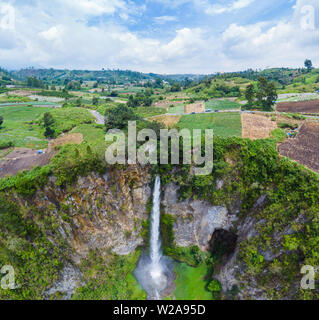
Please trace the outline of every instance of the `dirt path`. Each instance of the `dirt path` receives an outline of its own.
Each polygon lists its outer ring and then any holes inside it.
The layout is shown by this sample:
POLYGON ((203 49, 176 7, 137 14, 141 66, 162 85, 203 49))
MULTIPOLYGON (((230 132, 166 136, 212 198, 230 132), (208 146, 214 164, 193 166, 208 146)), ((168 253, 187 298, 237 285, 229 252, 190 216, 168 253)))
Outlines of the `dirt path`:
POLYGON ((94 110, 89 110, 92 115, 96 118, 96 123, 99 124, 103 124, 104 126, 104 117, 98 112, 94 110))

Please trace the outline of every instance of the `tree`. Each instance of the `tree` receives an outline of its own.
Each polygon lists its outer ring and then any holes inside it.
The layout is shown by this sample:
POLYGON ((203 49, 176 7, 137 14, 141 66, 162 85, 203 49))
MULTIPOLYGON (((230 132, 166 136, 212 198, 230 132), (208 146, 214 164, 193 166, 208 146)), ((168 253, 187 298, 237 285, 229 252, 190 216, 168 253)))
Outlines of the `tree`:
POLYGON ((93 97, 92 102, 93 105, 98 105, 99 103, 99 99, 97 97, 93 97))
POLYGON ((77 107, 81 107, 82 103, 82 98, 81 97, 79 98, 75 101, 75 106, 77 107))
POLYGON ((278 97, 277 93, 276 88, 273 82, 269 83, 265 77, 259 77, 257 86, 258 88, 256 96, 257 97, 258 105, 263 109, 267 111, 271 110, 273 105, 275 104, 278 97))
POLYGON ((124 105, 121 105, 114 108, 107 110, 105 116, 105 120, 106 130, 113 129, 123 129, 127 128, 128 124, 128 121, 132 121, 140 119, 139 118, 133 111, 133 110, 124 105))
POLYGON ((45 113, 44 114, 43 118, 44 122, 44 126, 46 127, 49 127, 53 125, 54 123, 54 119, 51 113, 47 112, 45 113))
POLYGON ((245 98, 247 99, 249 107, 250 105, 251 107, 255 99, 255 91, 254 86, 255 85, 251 84, 247 86, 245 93, 245 98))
POLYGON ((265 109, 268 110, 272 110, 272 108, 275 104, 278 97, 277 91, 275 86, 274 82, 272 82, 268 84, 266 88, 266 98, 265 109))
POLYGON ((171 88, 171 90, 170 88, 171 92, 177 92, 181 91, 181 87, 178 83, 174 83, 171 88))
POLYGON ((53 138, 55 134, 55 130, 51 127, 53 126, 55 122, 53 117, 51 113, 47 112, 46 112, 43 117, 44 125, 45 129, 45 133, 44 134, 46 138, 53 138))
POLYGON ((0 129, 3 123, 3 118, 4 117, 0 116, 0 129))
POLYGON ((52 127, 47 127, 45 128, 45 132, 44 134, 46 138, 54 138, 55 133, 54 129, 50 128, 52 127))
POLYGON ((307 59, 306 59, 304 63, 304 64, 308 71, 309 73, 311 71, 313 67, 312 62, 311 60, 307 59))

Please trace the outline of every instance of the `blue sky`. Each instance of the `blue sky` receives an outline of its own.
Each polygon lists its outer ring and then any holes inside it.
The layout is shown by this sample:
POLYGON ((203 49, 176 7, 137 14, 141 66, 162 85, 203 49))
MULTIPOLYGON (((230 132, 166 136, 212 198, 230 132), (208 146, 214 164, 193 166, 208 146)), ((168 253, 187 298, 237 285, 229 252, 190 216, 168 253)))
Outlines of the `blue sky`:
POLYGON ((319 0, 143 0, 132 1, 127 0, 0 0, 0 66, 12 69, 31 66, 40 67, 91 69, 111 68, 130 69, 146 72, 169 73, 213 73, 219 71, 235 71, 250 68, 259 68, 284 66, 297 67, 302 66, 305 59, 309 58, 319 65, 319 0))

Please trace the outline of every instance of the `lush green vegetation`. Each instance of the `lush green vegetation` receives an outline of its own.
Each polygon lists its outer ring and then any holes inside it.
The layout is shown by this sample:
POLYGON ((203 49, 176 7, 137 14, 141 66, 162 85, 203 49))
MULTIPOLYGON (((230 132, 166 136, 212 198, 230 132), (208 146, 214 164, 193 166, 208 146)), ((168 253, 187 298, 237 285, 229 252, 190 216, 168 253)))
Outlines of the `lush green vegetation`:
POLYGON ((212 98, 233 97, 240 97, 241 93, 240 86, 233 83, 233 81, 226 81, 219 78, 207 79, 203 80, 200 84, 190 88, 186 90, 190 96, 199 100, 207 100, 212 98))
POLYGON ((165 112, 167 111, 163 108, 153 107, 139 107, 134 110, 134 111, 136 114, 142 118, 147 118, 159 115, 167 113, 165 112))
POLYGON ((209 100, 211 101, 207 101, 205 106, 207 111, 207 109, 216 110, 233 110, 240 109, 240 105, 241 106, 238 102, 227 100, 209 100))
POLYGON ((318 265, 319 261, 318 253, 318 234, 317 229, 319 213, 318 209, 319 201, 319 183, 318 176, 286 158, 278 158, 275 141, 270 139, 253 141, 235 138, 225 139, 215 137, 214 146, 214 169, 212 175, 201 177, 189 176, 187 167, 181 167, 177 174, 171 174, 163 167, 161 171, 163 181, 176 181, 181 186, 180 195, 181 199, 191 197, 209 201, 214 205, 230 205, 241 198, 240 219, 244 219, 251 211, 258 199, 263 195, 267 195, 267 204, 259 211, 254 213, 255 219, 264 223, 256 225, 258 235, 240 243, 240 262, 246 264, 246 270, 241 280, 249 283, 254 276, 258 284, 269 297, 275 299, 282 298, 289 292, 294 292, 295 298, 318 298, 317 291, 305 291, 296 289, 295 284, 300 282, 300 270, 302 265, 318 265), (280 248, 283 252, 279 258, 272 261, 266 261, 262 255, 268 250, 274 253, 280 252, 280 248), (226 183, 222 189, 216 190, 216 179, 223 179, 226 183), (279 235, 279 239, 274 237, 275 233, 279 235), (288 228, 294 231, 287 233, 288 228), (299 220, 300 214, 304 218, 299 220), (307 220, 307 225, 302 221, 307 220))
POLYGON ((208 283, 206 276, 209 272, 209 268, 207 265, 203 264, 197 267, 191 267, 184 263, 176 263, 174 270, 177 274, 176 285, 176 289, 174 295, 177 300, 213 300, 212 294, 207 288, 208 283))
POLYGON ((217 136, 227 137, 236 136, 241 137, 241 129, 242 131, 240 113, 223 113, 221 114, 204 114, 184 115, 180 120, 176 126, 180 129, 186 128, 191 130, 194 129, 214 129, 214 135, 217 136))
POLYGON ((271 111, 276 102, 278 97, 276 89, 274 82, 268 82, 265 77, 259 77, 257 84, 255 89, 253 84, 248 85, 245 92, 245 97, 249 103, 244 107, 250 109, 255 108, 259 108, 266 111, 271 111))
POLYGON ((27 97, 23 97, 12 94, 7 94, 9 95, 4 95, 0 96, 0 103, 15 103, 13 102, 21 103, 25 103, 33 101, 27 97))
POLYGON ((2 127, 0 131, 0 144, 5 146, 7 144, 12 144, 17 147, 40 148, 44 148, 47 146, 47 142, 44 136, 43 128, 42 128, 33 122, 46 112, 50 111, 50 108, 35 107, 21 106, 17 106, 13 107, 0 107, 0 115, 3 116, 4 120, 2 127))
POLYGON ((44 123, 44 117, 40 118, 45 114, 49 114, 53 119, 49 126, 52 131, 47 137, 56 137, 63 133, 71 130, 78 125, 85 123, 94 123, 95 119, 86 109, 74 108, 53 109, 44 107, 22 106, 12 106, 8 107, 0 107, 0 114, 4 119, 4 120, 0 134, 0 141, 1 145, 12 144, 16 147, 24 147, 37 149, 46 147, 48 143, 47 142, 44 135, 47 127, 44 123))
POLYGON ((81 268, 84 273, 84 276, 87 282, 85 286, 78 288, 72 299, 77 300, 146 300, 146 294, 139 285, 132 274, 135 269, 140 254, 139 250, 127 256, 117 256, 113 254, 103 255, 100 253, 92 251, 87 259, 82 261, 81 268))
POLYGON ((16 290, 5 290, 0 288, 0 299, 18 299, 35 300, 43 298, 44 290, 53 283, 57 279, 62 266, 63 250, 66 250, 63 240, 58 237, 55 238, 55 245, 50 242, 47 237, 46 232, 54 230, 55 221, 48 216, 44 217, 40 211, 30 204, 24 207, 19 206, 11 200, 4 194, 0 192, 0 266, 9 265, 14 266, 15 274, 16 290), (42 228, 32 220, 27 217, 33 216, 43 220, 42 228))
POLYGON ((169 106, 168 113, 171 114, 184 114, 184 104, 178 104, 176 105, 172 105, 170 108, 169 106))
MULTIPOLYGON (((83 108, 62 108, 60 109, 51 109, 50 113, 53 119, 51 126, 54 133, 54 137, 56 137, 63 133, 70 131, 78 125, 83 124, 94 123, 95 119, 93 115, 87 110, 83 108)), ((45 123, 45 119, 44 117, 39 120, 39 124, 45 128, 46 128, 45 123)))
POLYGON ((36 93, 41 96, 54 97, 65 98, 69 98, 74 97, 66 91, 58 91, 52 90, 54 91, 45 90, 43 90, 39 92, 36 93))
MULTIPOLYGON (((249 214, 260 223, 256 224, 257 235, 239 244, 239 258, 246 268, 239 281, 248 285, 253 277, 260 288, 272 299, 280 299, 293 292, 296 299, 319 299, 318 291, 303 291, 295 288, 300 279, 300 266, 306 264, 319 266, 318 220, 319 216, 319 181, 316 175, 285 158, 279 158, 275 145, 287 136, 282 128, 294 129, 290 124, 282 123, 279 128, 273 131, 270 139, 254 141, 241 139, 241 122, 239 113, 204 114, 184 115, 176 126, 180 129, 215 129, 213 174, 203 177, 189 175, 190 166, 153 166, 154 171, 160 172, 163 183, 174 181, 180 185, 180 199, 192 198, 208 201, 212 204, 231 207, 239 199, 241 204, 238 216, 241 223, 249 214), (260 210, 252 211, 257 200, 266 194, 268 200, 260 210), (275 260, 269 261, 263 256, 270 250, 273 254, 281 253, 275 260), (217 178, 225 182, 221 189, 216 188, 217 178)), ((0 289, 0 299, 42 299, 45 291, 57 278, 69 249, 56 231, 59 224, 57 219, 36 207, 32 200, 33 193, 44 188, 50 175, 57 176, 56 186, 68 186, 78 178, 92 172, 105 173, 106 165, 104 160, 105 142, 105 129, 118 128, 125 131, 129 120, 137 120, 138 128, 161 128, 143 119, 164 113, 166 109, 147 107, 156 97, 147 89, 138 87, 133 88, 113 89, 119 92, 141 92, 129 99, 132 108, 110 102, 103 104, 88 93, 83 99, 70 99, 63 109, 42 108, 22 106, 0 108, 0 115, 4 120, 0 130, 0 149, 16 146, 34 148, 44 148, 47 144, 45 137, 56 137, 62 133, 70 131, 83 134, 84 142, 80 145, 69 145, 61 147, 49 165, 0 180, 0 265, 11 264, 18 270, 17 284, 22 286, 16 290, 5 291, 0 289), (87 109, 96 110, 107 115, 107 126, 95 124, 95 119, 87 109), (48 239, 47 234, 54 235, 54 245, 48 239)), ((269 108, 275 97, 274 88, 289 92, 302 92, 318 89, 319 71, 310 68, 297 70, 285 69, 269 69, 261 72, 249 71, 241 73, 217 75, 198 83, 187 81, 181 82, 187 88, 187 94, 193 98, 207 100, 206 109, 221 110, 240 108, 238 103, 225 100, 208 100, 212 98, 237 96, 243 98, 244 90, 251 84, 247 97, 253 105, 256 97, 260 107, 269 108), (269 81, 275 81, 271 88, 268 82, 256 83, 261 74, 269 81)), ((221 295, 221 286, 213 277, 214 271, 226 253, 223 248, 207 253, 202 252, 198 247, 181 248, 174 246, 174 217, 163 211, 161 219, 161 229, 165 254, 180 262, 175 268, 177 275, 175 297, 179 299, 219 299, 221 295)), ((81 268, 86 282, 74 295, 73 299, 145 299, 145 292, 140 288, 132 274, 139 256, 139 251, 126 257, 92 251, 87 259, 82 261, 81 268)), ((95 72, 58 70, 26 71, 22 74, 31 76, 30 86, 45 88, 49 82, 74 90, 85 90, 81 86, 83 80, 92 80, 94 88, 104 84, 94 78, 107 73, 115 81, 126 82, 125 76, 150 79, 154 76, 116 71, 95 72), (43 80, 49 74, 56 79, 43 80)), ((0 101, 28 102, 28 98, 10 95, 0 97, 0 101)), ((65 91, 45 90, 41 94, 48 96, 59 96, 67 98, 65 91)), ((169 113, 183 113, 184 105, 178 105, 169 109, 169 113)), ((143 240, 148 241, 149 221, 144 221, 143 240)), ((181 88, 179 84, 171 82, 172 86, 165 90, 178 92, 181 88)), ((236 299, 237 288, 228 294, 236 299)), ((302 120, 299 116, 290 114, 291 119, 302 120)), ((184 100, 176 95, 176 101, 184 100)), ((164 93, 164 88, 159 88, 160 93, 164 93)))

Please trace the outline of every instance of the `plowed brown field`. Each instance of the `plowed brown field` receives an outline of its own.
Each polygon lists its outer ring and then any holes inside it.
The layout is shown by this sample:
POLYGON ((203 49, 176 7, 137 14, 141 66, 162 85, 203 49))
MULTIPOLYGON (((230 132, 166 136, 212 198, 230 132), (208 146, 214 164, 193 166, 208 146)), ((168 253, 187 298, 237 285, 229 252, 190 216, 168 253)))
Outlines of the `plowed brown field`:
POLYGON ((242 123, 242 137, 244 138, 248 138, 253 140, 258 139, 262 139, 269 138, 271 131, 277 128, 277 125, 275 121, 271 121, 271 118, 261 115, 254 114, 242 113, 241 117, 242 123))
POLYGON ((299 133, 296 138, 290 139, 283 143, 279 147, 279 153, 284 156, 288 157, 319 173, 319 123, 305 123, 300 129, 299 133))
POLYGON ((277 106, 277 111, 282 112, 301 113, 319 113, 319 100, 311 100, 307 101, 293 102, 288 102, 278 103, 277 106))

